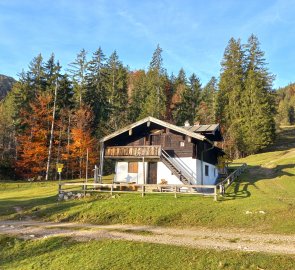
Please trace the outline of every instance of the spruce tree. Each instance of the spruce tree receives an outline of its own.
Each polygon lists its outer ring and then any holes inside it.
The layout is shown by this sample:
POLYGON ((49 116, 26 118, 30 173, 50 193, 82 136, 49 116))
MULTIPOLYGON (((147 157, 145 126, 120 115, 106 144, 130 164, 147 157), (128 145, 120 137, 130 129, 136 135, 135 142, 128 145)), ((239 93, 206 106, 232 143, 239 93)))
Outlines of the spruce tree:
MULTIPOLYGON (((201 101, 204 107, 205 104, 207 108, 208 108, 206 112, 206 119, 205 123, 212 123, 216 122, 216 105, 217 85, 217 79, 214 77, 213 76, 210 80, 202 90, 201 101)), ((205 116, 203 113, 203 118, 205 118, 205 116)))
POLYGON ((140 115, 147 96, 147 79, 146 74, 144 70, 137 70, 139 71, 130 72, 128 78, 129 76, 128 85, 128 89, 130 93, 130 105, 129 107, 128 118, 131 123, 140 119, 140 115))
POLYGON ((108 125, 109 131, 113 131, 126 125, 127 121, 128 102, 127 83, 128 73, 127 68, 125 68, 120 60, 116 51, 114 51, 108 59, 106 63, 106 76, 104 84, 105 90, 106 88, 108 107, 108 125))
POLYGON ((194 73, 190 78, 188 84, 185 73, 183 69, 181 69, 175 81, 175 87, 176 91, 172 100, 174 104, 174 109, 173 113, 174 119, 177 125, 183 125, 185 121, 189 121, 193 125, 196 115, 196 110, 198 106, 201 90, 201 84, 199 80, 194 73))
POLYGON ((225 50, 222 62, 221 63, 221 71, 219 85, 219 91, 217 97, 217 120, 223 125, 224 141, 230 155, 238 157, 241 154, 239 149, 243 148, 241 122, 242 114, 241 116, 242 96, 244 85, 245 63, 245 54, 239 38, 238 40, 231 38, 225 50))
POLYGON ((161 119, 165 119, 167 109, 166 111, 167 99, 165 93, 165 88, 167 85, 167 76, 164 68, 163 67, 162 50, 158 45, 156 49, 153 54, 152 60, 151 60, 149 69, 147 73, 147 92, 148 92, 140 117, 141 118, 148 116, 153 116, 161 119))
POLYGON ((83 97, 85 93, 85 79, 87 71, 88 62, 87 61, 87 53, 83 48, 77 55, 75 61, 69 64, 70 68, 68 70, 72 78, 73 83, 74 87, 74 95, 77 106, 82 106, 83 101, 83 97))
MULTIPOLYGON (((46 87, 45 76, 45 70, 44 65, 43 58, 41 54, 40 54, 34 58, 31 62, 29 66, 29 70, 26 75, 26 80, 28 80, 30 85, 30 92, 35 95, 34 96, 33 98, 35 98, 44 91, 46 87)), ((29 95, 29 98, 31 98, 31 95, 29 95)))
POLYGON ((246 46, 247 60, 247 64, 245 86, 245 90, 242 97, 243 103, 243 116, 242 123, 244 144, 245 148, 243 149, 245 153, 250 154, 257 152, 273 142, 275 133, 275 127, 274 116, 275 112, 274 107, 274 103, 272 87, 273 77, 268 71, 264 57, 264 52, 260 49, 260 45, 257 36, 251 35, 246 46))
POLYGON ((106 58, 100 46, 97 51, 94 52, 92 58, 88 64, 88 72, 86 76, 86 86, 87 90, 84 96, 85 103, 91 107, 94 116, 93 123, 93 129, 96 133, 98 137, 103 136, 102 130, 104 129, 103 125, 107 120, 108 113, 107 94, 105 85, 106 75, 106 58))

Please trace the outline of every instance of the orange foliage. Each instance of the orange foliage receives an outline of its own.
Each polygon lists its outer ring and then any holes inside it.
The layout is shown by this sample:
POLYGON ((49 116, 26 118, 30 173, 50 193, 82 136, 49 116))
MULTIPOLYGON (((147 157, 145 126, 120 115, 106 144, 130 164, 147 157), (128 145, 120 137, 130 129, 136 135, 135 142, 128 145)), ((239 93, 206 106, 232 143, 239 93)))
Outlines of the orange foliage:
POLYGON ((72 171, 74 177, 82 178, 85 174, 87 149, 88 149, 89 173, 93 168, 97 158, 96 155, 96 148, 97 143, 93 137, 92 139, 90 126, 93 119, 92 113, 89 108, 85 106, 77 110, 74 116, 74 125, 71 130, 71 143, 67 152, 62 155, 63 159, 67 161, 71 171, 72 171))
POLYGON ((44 175, 46 168, 46 163, 48 154, 49 132, 49 127, 51 123, 52 119, 52 111, 49 107, 49 103, 51 102, 51 97, 48 95, 39 95, 35 101, 30 103, 29 110, 22 112, 22 124, 24 125, 25 129, 22 135, 19 135, 17 139, 18 143, 17 147, 19 155, 16 165, 17 171, 20 176, 25 177, 34 177, 44 175))

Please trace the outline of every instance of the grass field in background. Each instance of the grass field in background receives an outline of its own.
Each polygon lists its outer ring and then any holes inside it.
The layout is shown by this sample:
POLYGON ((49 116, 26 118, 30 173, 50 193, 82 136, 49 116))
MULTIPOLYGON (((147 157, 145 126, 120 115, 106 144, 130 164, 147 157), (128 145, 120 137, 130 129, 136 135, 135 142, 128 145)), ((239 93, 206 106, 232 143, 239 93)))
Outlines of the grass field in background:
POLYGON ((0 269, 6 270, 51 269, 61 270, 71 269, 96 269, 171 269, 215 269, 266 269, 270 270, 283 269, 294 269, 295 261, 295 256, 263 254, 264 253, 226 251, 202 250, 167 245, 120 241, 105 240, 97 241, 77 242, 68 238, 60 237, 53 237, 45 239, 35 240, 23 240, 10 237, 0 236, 0 244, 1 248, 0 257, 0 269))

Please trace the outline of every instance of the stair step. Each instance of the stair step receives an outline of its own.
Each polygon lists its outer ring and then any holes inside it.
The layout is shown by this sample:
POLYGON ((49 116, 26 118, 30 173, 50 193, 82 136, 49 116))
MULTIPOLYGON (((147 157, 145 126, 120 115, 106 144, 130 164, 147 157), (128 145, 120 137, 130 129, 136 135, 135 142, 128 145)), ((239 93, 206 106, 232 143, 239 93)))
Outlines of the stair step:
POLYGON ((189 184, 190 182, 190 180, 188 179, 183 175, 181 170, 177 169, 171 161, 167 158, 163 156, 161 156, 161 159, 166 166, 171 170, 172 174, 176 176, 181 182, 185 184, 189 184))

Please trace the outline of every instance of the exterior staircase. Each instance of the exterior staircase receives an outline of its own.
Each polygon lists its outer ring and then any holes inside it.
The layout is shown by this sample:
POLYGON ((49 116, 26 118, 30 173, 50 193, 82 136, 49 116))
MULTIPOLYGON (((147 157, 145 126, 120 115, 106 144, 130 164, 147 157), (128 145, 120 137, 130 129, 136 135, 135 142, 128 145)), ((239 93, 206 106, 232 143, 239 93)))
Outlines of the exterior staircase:
POLYGON ((171 157, 166 151, 162 149, 160 159, 183 184, 187 185, 194 184, 196 180, 196 176, 194 172, 185 164, 183 163, 179 160, 171 157))

